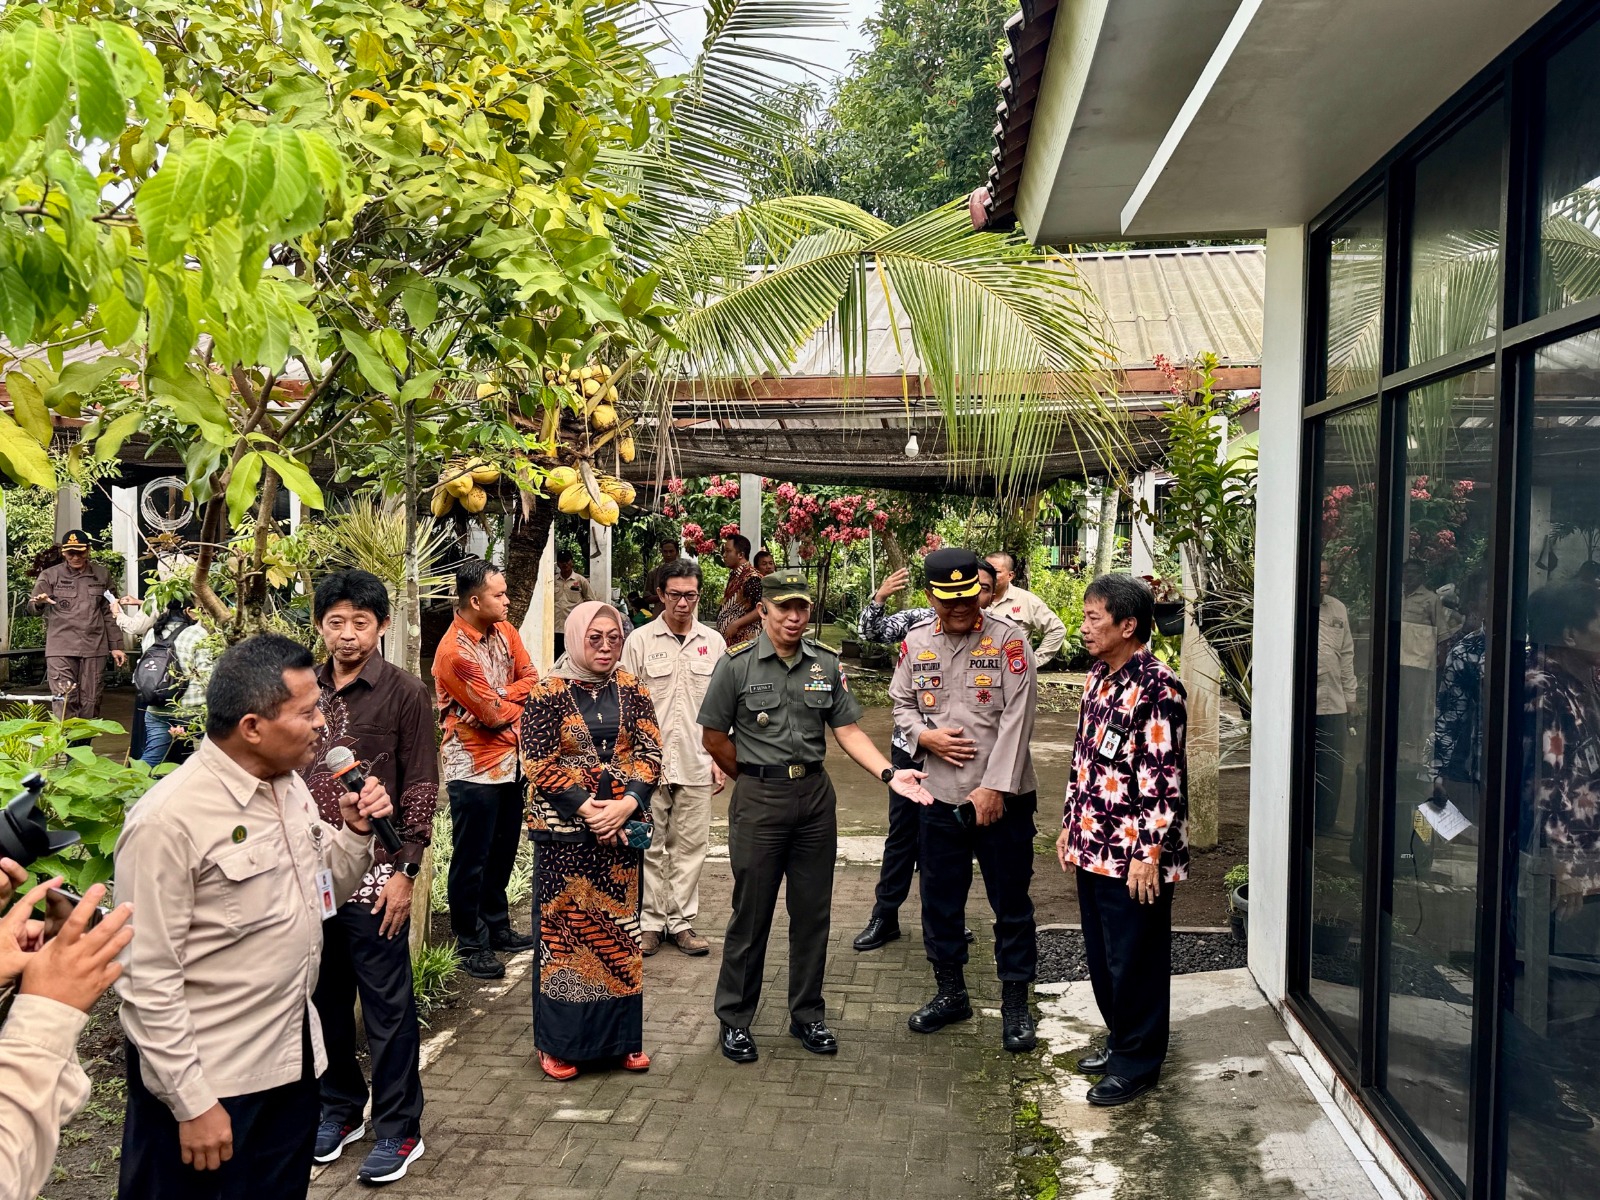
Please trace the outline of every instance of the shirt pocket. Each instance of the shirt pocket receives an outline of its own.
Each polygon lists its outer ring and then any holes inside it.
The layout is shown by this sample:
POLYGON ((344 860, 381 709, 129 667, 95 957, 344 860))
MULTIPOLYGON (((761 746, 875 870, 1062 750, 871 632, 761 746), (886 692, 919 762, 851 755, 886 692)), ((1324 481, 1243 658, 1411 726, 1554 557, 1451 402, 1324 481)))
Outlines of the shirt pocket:
POLYGON ((213 861, 219 876, 216 882, 221 919, 229 933, 237 937, 289 919, 296 884, 293 868, 279 848, 264 841, 228 849, 215 855, 213 861))
POLYGON ((77 611, 82 605, 83 581, 62 577, 48 593, 56 603, 52 606, 46 605, 46 611, 52 611, 56 614, 61 615, 77 611))
POLYGON ((1001 675, 998 670, 986 670, 969 670, 964 673, 964 689, 967 702, 975 708, 1001 707, 1003 703, 1001 675))
POLYGON ((818 709, 827 709, 832 707, 834 700, 834 692, 831 687, 826 690, 816 687, 807 687, 804 691, 804 701, 809 708, 818 709))

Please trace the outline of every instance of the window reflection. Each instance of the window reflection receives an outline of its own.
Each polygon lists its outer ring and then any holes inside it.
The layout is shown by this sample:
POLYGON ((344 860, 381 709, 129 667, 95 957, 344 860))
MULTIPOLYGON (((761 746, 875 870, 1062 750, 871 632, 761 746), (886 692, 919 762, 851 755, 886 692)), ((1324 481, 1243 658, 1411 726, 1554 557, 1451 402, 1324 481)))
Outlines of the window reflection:
POLYGON ((1381 313, 1384 233, 1382 197, 1365 204, 1330 236, 1328 259, 1328 298, 1326 394, 1331 396, 1376 386, 1381 366, 1381 313))
POLYGON ((1540 167, 1539 294, 1540 312, 1548 312, 1600 294, 1600 139, 1595 136, 1600 123, 1600 74, 1594 67, 1600 59, 1600 24, 1595 24, 1567 44, 1547 65, 1544 107, 1544 136, 1540 167))
POLYGON ((1600 1169, 1600 1071, 1600 844, 1600 565, 1600 335, 1589 334, 1544 348, 1535 359, 1530 491, 1528 496, 1526 634, 1520 740, 1522 777, 1518 796, 1516 874, 1511 882, 1516 956, 1513 1011, 1507 1015, 1502 1050, 1503 1103, 1509 1115, 1507 1196, 1572 1200, 1593 1195, 1595 1172, 1600 1169))

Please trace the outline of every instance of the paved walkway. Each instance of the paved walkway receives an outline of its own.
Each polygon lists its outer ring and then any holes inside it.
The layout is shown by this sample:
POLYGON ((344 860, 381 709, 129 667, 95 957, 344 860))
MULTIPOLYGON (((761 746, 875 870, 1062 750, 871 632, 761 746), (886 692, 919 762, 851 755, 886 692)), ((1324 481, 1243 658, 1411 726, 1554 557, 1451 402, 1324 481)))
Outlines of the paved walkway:
MULTIPOLYGON (((971 974, 977 1003, 990 1010, 969 1025, 926 1038, 908 1032, 904 1019, 932 990, 919 938, 904 938, 881 951, 859 955, 848 946, 870 909, 875 866, 841 866, 836 884, 828 995, 830 1021, 841 1042, 837 1057, 812 1056, 788 1035, 785 1009, 787 924, 780 904, 769 953, 766 990, 754 1030, 762 1056, 757 1064, 739 1067, 720 1057, 711 1002, 731 886, 726 863, 710 863, 702 903, 701 930, 714 942, 711 956, 692 960, 668 945, 646 962, 645 1043, 654 1063, 645 1076, 613 1070, 555 1084, 538 1071, 530 1033, 530 955, 514 960, 516 978, 470 992, 471 1013, 427 1046, 425 1154, 398 1188, 407 1195, 482 1200, 580 1200, 683 1196, 769 1200, 974 1198, 1004 1195, 1011 1154, 1011 1065, 999 1044, 998 993, 986 931, 981 929, 971 974)), ((366 1141, 320 1173, 310 1192, 316 1198, 370 1196, 354 1179, 366 1141)), ((915 900, 902 915, 908 929, 918 928, 915 900)))

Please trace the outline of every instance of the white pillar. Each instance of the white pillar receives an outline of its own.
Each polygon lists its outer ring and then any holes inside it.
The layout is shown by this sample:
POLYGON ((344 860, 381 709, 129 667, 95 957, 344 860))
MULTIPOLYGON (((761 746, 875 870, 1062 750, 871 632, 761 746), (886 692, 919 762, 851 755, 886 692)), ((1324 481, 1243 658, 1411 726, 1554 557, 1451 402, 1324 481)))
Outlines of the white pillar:
POLYGON ((1306 233, 1302 226, 1267 231, 1260 425, 1253 652, 1253 712, 1250 817, 1250 909, 1249 966, 1259 986, 1274 1004, 1281 1004, 1286 991, 1292 780, 1296 583, 1300 531, 1298 527, 1304 363, 1306 233))
POLYGON ((66 532, 72 529, 81 529, 83 524, 81 495, 75 485, 67 484, 59 489, 57 494, 55 520, 55 539, 59 542, 66 532))
POLYGON ((1091 571, 1096 561, 1099 541, 1099 528, 1098 521, 1100 509, 1101 487, 1098 483, 1086 481, 1080 524, 1081 536, 1081 559, 1091 571))
POLYGON ((740 533, 750 540, 752 557, 762 544, 761 513, 761 476, 752 474, 740 474, 740 512, 739 525, 740 533))
POLYGON ((541 558, 534 593, 519 632, 541 676, 548 673, 554 661, 554 632, 555 528, 553 521, 541 558))
POLYGON ((138 564, 140 546, 137 527, 138 492, 136 488, 112 486, 111 491, 112 516, 111 533, 113 551, 122 555, 125 565, 121 589, 123 595, 139 596, 140 580, 138 564))
POLYGON ((290 490, 288 504, 289 510, 288 521, 289 532, 292 536, 300 526, 302 518, 302 506, 300 498, 296 493, 290 490))
POLYGON ((1153 471, 1146 471, 1135 478, 1132 483, 1133 509, 1130 545, 1131 574, 1137 577, 1154 574, 1154 544, 1155 532, 1153 523, 1141 515, 1141 506, 1153 506, 1155 499, 1155 479, 1153 471))
POLYGON ((590 520, 588 564, 590 585, 595 596, 609 603, 613 601, 612 564, 613 527, 590 520))

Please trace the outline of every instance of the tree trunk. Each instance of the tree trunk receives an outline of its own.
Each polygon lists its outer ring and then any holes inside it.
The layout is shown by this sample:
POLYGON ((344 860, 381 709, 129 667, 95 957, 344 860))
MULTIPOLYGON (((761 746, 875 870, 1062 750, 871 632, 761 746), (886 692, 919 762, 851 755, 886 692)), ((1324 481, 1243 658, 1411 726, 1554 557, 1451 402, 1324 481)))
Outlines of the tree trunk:
POLYGON ((506 575, 509 605, 508 622, 520 628, 530 606, 537 583, 539 566, 555 515, 555 503, 548 498, 524 496, 525 511, 511 524, 506 537, 506 561, 504 565, 506 575))
POLYGON ((1116 527, 1121 492, 1110 479, 1102 487, 1097 525, 1097 541, 1094 574, 1098 576, 1110 572, 1114 563, 1116 527))

